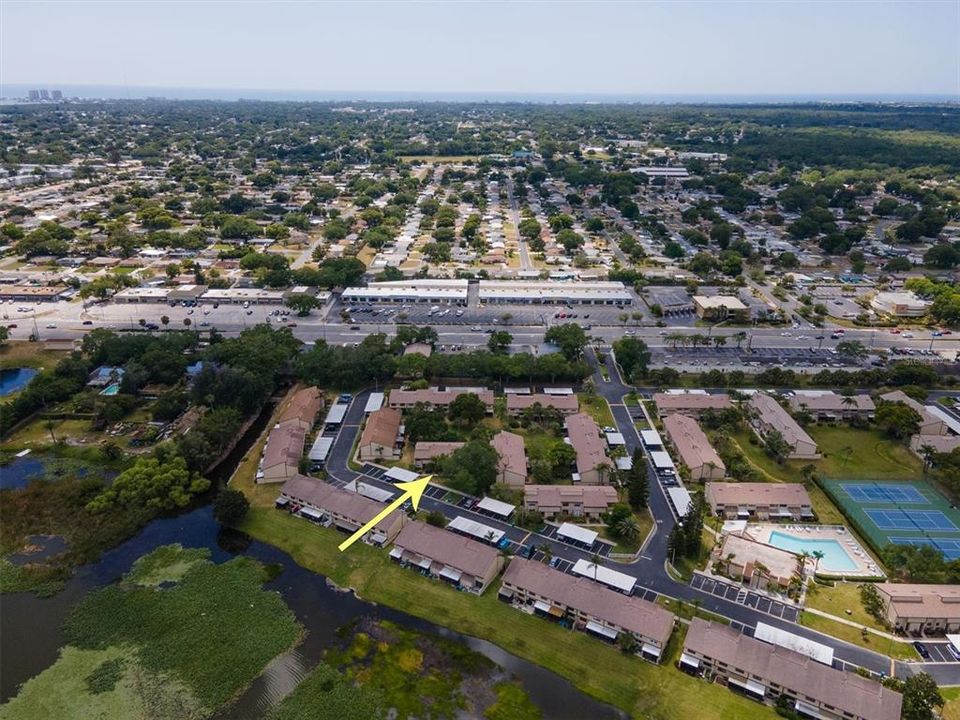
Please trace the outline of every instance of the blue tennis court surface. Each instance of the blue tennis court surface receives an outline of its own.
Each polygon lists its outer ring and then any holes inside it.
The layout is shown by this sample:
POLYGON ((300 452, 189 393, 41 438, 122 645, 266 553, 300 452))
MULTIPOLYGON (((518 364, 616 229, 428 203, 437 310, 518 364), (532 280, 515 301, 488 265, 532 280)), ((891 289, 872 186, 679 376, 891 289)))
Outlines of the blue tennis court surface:
POLYGON ((863 512, 882 530, 913 530, 954 531, 958 529, 941 511, 922 511, 918 510, 886 509, 866 508, 863 512))
POLYGON ((895 544, 908 544, 919 545, 923 544, 930 545, 942 551, 944 556, 948 560, 953 560, 960 559, 960 540, 945 538, 911 537, 892 536, 888 539, 895 544))
POLYGON ((913 485, 889 483, 878 484, 874 483, 844 483, 840 486, 848 496, 855 501, 863 503, 880 504, 886 503, 901 504, 929 504, 929 500, 913 485))

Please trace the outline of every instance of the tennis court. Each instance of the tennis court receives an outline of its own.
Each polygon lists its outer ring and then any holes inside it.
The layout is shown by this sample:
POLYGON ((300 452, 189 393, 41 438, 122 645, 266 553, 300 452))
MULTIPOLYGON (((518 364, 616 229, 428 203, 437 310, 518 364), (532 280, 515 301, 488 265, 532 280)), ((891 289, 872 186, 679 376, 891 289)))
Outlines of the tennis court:
POLYGON ((874 483, 867 484, 861 483, 842 483, 842 489, 852 499, 858 502, 876 504, 886 503, 899 504, 925 504, 929 502, 914 485, 897 483, 886 483, 882 484, 874 483))
POLYGON ((882 530, 944 530, 949 531, 958 529, 941 511, 922 511, 897 509, 893 510, 877 509, 866 509, 864 513, 882 530))
POLYGON ((857 482, 826 480, 821 482, 825 490, 842 509, 857 530, 879 551, 889 544, 930 545, 942 551, 947 559, 960 559, 960 511, 952 507, 946 499, 924 482, 857 482))

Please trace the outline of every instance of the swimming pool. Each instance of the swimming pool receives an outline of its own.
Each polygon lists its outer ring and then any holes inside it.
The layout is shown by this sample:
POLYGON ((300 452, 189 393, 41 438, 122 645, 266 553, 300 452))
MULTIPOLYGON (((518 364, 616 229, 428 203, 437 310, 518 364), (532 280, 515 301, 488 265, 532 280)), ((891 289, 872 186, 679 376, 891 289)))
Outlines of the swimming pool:
POLYGON ((113 383, 101 391, 100 395, 105 396, 112 396, 118 394, 120 389, 120 383, 113 383))
POLYGON ((782 549, 797 553, 804 551, 812 555, 813 551, 821 551, 824 556, 819 564, 819 570, 836 573, 849 572, 858 570, 858 565, 839 541, 831 539, 816 539, 799 537, 773 530, 770 534, 768 544, 782 549))

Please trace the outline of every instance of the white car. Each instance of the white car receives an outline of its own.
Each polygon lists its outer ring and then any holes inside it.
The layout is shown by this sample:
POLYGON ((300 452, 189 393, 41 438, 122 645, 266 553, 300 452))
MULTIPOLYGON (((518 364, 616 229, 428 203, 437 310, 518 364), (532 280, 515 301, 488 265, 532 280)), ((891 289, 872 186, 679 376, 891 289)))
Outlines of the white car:
POLYGON ((57 325, 52 323, 50 323, 46 325, 47 330, 48 329, 53 329, 57 328, 57 325))

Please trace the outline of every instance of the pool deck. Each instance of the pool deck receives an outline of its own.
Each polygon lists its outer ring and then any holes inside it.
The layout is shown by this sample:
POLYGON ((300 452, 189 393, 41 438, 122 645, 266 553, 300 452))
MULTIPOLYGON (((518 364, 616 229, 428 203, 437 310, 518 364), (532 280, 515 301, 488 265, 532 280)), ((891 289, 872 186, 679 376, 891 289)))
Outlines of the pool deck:
POLYGON ((839 543, 857 567, 855 570, 836 572, 820 566, 816 574, 824 576, 854 578, 884 578, 885 575, 879 564, 852 534, 846 527, 838 525, 782 524, 761 523, 748 525, 746 532, 752 539, 765 544, 770 544, 771 534, 775 532, 792 536, 800 540, 834 540, 839 543))

